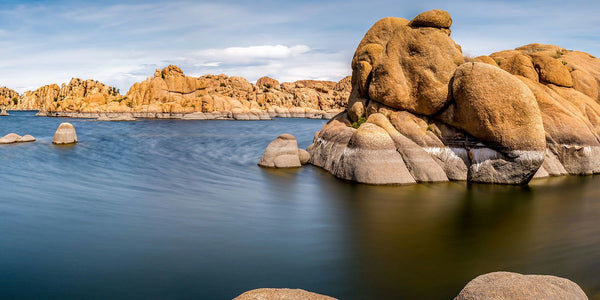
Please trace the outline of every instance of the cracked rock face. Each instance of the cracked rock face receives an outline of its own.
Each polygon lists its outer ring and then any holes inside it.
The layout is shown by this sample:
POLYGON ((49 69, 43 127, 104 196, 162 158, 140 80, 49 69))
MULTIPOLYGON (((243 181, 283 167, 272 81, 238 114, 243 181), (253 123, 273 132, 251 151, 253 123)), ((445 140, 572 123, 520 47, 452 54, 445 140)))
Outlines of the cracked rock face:
POLYGON ((557 46, 533 44, 464 61, 460 48, 449 36, 452 20, 446 12, 435 10, 420 14, 411 21, 399 18, 385 18, 374 24, 359 44, 352 62, 352 89, 345 112, 336 116, 316 134, 312 145, 308 147, 312 164, 323 168, 338 178, 372 184, 406 184, 414 182, 435 182, 451 180, 467 180, 473 182, 507 184, 526 184, 534 177, 600 173, 600 60, 586 53, 566 50, 557 46))

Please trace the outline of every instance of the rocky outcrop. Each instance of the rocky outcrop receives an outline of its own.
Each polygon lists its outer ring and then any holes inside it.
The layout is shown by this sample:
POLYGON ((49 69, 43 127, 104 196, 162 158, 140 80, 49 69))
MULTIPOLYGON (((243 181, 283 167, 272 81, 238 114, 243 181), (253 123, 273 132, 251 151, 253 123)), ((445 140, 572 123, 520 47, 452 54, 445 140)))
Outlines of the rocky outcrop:
POLYGON ((534 177, 600 173, 600 60, 586 53, 566 50, 556 46, 534 44, 465 60, 460 49, 449 36, 452 19, 445 11, 435 10, 422 13, 410 21, 398 18, 385 18, 375 23, 360 43, 352 61, 352 90, 345 111, 331 120, 316 134, 312 145, 308 147, 311 163, 328 171, 338 178, 371 184, 404 184, 453 180, 467 180, 473 182, 509 184, 525 184, 534 177))
POLYGON ((280 83, 276 80, 266 77, 260 78, 255 86, 242 77, 219 75, 207 75, 199 77, 186 76, 180 68, 171 65, 161 70, 156 70, 154 76, 134 84, 124 96, 116 89, 91 80, 85 81, 74 79, 67 85, 60 86, 54 85, 45 86, 35 91, 23 93, 14 109, 41 109, 40 116, 95 118, 114 118, 118 115, 125 115, 135 118, 170 118, 194 120, 216 119, 265 120, 275 117, 324 118, 329 119, 344 108, 351 89, 349 77, 337 82, 304 80, 291 83, 280 83))
POLYGON ((285 289, 264 288, 260 289, 257 289, 246 292, 233 299, 235 300, 335 300, 336 298, 331 297, 298 289, 285 289))
POLYGON ((19 95, 16 91, 13 90, 6 87, 0 87, 0 107, 4 107, 4 108, 14 104, 14 103, 18 101, 19 95))
POLYGON ((36 140, 34 137, 30 135, 20 136, 19 135, 14 133, 10 133, 0 139, 0 144, 10 144, 17 143, 32 142, 36 140))
MULTIPOLYGON (((292 168, 301 166, 301 162, 296 138, 292 135, 288 134, 282 134, 269 144, 258 163, 258 166, 274 168, 292 168)), ((304 156, 302 160, 307 160, 304 156)))
POLYGON ((585 300, 589 299, 578 285, 570 280, 558 277, 545 275, 522 275, 517 273, 505 272, 494 272, 479 276, 469 282, 455 298, 455 300, 496 299, 562 299, 585 300))
POLYGON ((54 135, 52 142, 54 144, 60 145, 69 144, 73 144, 78 142, 76 133, 75 129, 73 125, 69 123, 61 123, 57 129, 54 135))
POLYGON ((38 110, 50 112, 60 111, 69 112, 95 112, 102 111, 102 108, 118 106, 119 100, 123 98, 117 89, 94 80, 82 80, 74 77, 68 84, 63 84, 59 87, 58 85, 54 84, 44 86, 34 91, 27 91, 18 99, 18 103, 11 106, 12 109, 19 110, 38 110))

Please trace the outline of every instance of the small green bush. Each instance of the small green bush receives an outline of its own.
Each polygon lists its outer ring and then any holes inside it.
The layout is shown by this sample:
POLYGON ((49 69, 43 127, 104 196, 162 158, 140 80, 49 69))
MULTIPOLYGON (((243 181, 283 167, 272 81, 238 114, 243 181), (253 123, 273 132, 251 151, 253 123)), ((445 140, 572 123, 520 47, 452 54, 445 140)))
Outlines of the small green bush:
POLYGON ((222 82, 221 84, 220 82, 220 87, 226 87, 226 84, 222 82))
POLYGON ((366 118, 364 117, 359 117, 359 119, 355 122, 351 124, 352 127, 356 129, 357 129, 361 126, 360 125, 366 122, 366 118))
POLYGON ((563 65, 567 65, 568 63, 567 62, 563 60, 564 61, 561 61, 563 65))
POLYGON ((18 103, 18 97, 17 99, 16 97, 12 99, 14 105, 17 105, 18 103))
POLYGON ((554 56, 554 58, 555 58, 557 59, 562 57, 563 53, 559 50, 557 50, 554 56))

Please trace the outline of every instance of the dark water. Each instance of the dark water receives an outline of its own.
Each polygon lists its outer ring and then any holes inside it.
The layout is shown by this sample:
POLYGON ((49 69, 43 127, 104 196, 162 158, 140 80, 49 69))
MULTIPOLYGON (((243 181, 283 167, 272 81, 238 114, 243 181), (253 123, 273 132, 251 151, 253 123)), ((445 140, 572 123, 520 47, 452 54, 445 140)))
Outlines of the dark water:
POLYGON ((9 117, 0 117, 0 133, 32 134, 39 139, 36 143, 0 146, 0 298, 110 298, 229 299, 247 290, 262 287, 284 287, 301 288, 345 299, 451 299, 471 278, 483 273, 500 270, 563 276, 578 282, 590 297, 600 297, 600 177, 566 177, 532 183, 529 187, 492 186, 455 183, 391 187, 375 187, 342 182, 313 166, 295 170, 264 170, 255 165, 266 145, 281 132, 293 133, 305 148, 325 121, 297 119, 266 121, 142 121, 121 123, 70 119, 76 128, 80 143, 70 148, 51 145, 52 134, 63 119, 33 117, 33 113, 14 113, 9 117))

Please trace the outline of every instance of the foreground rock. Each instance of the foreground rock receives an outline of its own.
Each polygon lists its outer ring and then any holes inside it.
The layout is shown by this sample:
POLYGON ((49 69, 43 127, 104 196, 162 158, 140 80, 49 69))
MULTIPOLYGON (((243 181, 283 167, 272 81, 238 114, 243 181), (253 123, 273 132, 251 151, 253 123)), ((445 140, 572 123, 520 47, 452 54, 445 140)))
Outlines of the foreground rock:
POLYGON ((60 124, 54 135, 52 143, 60 145, 65 144, 72 144, 77 143, 77 137, 75 129, 72 124, 68 123, 64 123, 60 124))
POLYGON ((351 89, 350 78, 344 78, 338 82, 305 80, 288 83, 280 83, 274 79, 263 77, 253 84, 241 77, 221 75, 207 75, 200 77, 186 76, 179 67, 171 65, 161 70, 156 70, 155 75, 133 85, 125 95, 121 95, 119 90, 93 80, 72 79, 69 83, 59 86, 55 84, 42 87, 34 91, 28 91, 10 104, 10 109, 36 109, 44 112, 39 116, 86 118, 116 118, 120 115, 136 118, 145 118, 199 120, 226 119, 237 120, 266 120, 276 117, 329 119, 341 111, 345 106, 351 89))
POLYGON ((298 147, 296 138, 289 134, 282 134, 269 144, 258 163, 259 166, 275 168, 293 168, 301 166, 298 147))
POLYGON ((22 137, 14 133, 10 133, 0 139, 0 144, 10 144, 15 143, 32 142, 36 140, 33 136, 29 135, 22 136, 22 137))
POLYGON ((522 275, 517 273, 503 272, 495 272, 479 276, 468 283, 454 300, 496 299, 560 299, 587 300, 588 298, 579 286, 570 280, 558 277, 545 275, 522 275))
POLYGON ((336 298, 314 293, 299 289, 283 289, 264 288, 260 289, 257 289, 246 292, 233 299, 235 300, 335 300, 336 298))
POLYGON ((449 36, 452 19, 446 11, 434 10, 417 15, 412 21, 399 18, 385 18, 375 23, 360 42, 352 61, 352 89, 345 111, 332 118, 316 135, 308 150, 311 164, 325 169, 338 178, 369 184, 409 184, 417 182, 438 182, 452 180, 466 180, 472 182, 507 184, 526 184, 534 177, 594 174, 600 173, 600 60, 586 53, 566 50, 557 46, 534 44, 465 61, 460 47, 449 36))

